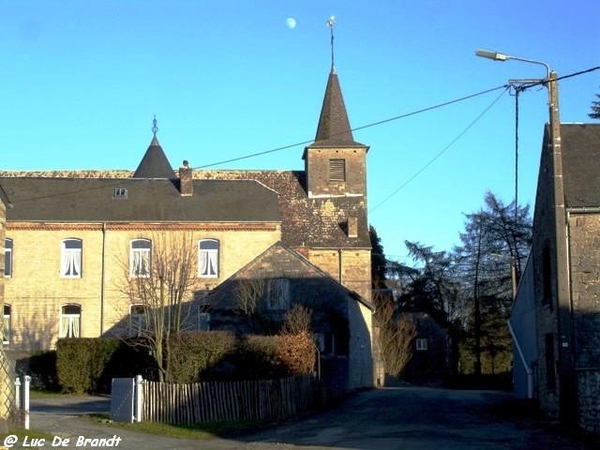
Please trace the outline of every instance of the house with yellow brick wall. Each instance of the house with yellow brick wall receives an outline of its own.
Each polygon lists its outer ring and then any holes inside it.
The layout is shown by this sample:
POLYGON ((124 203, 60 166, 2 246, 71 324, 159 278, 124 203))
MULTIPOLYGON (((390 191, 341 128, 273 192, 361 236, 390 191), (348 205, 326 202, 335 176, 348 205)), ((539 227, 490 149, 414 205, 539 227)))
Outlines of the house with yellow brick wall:
MULTIPOLYGON (((185 160, 177 172, 173 169, 158 139, 155 126, 152 140, 135 171, 96 171, 0 172, 0 182, 14 206, 7 212, 4 262, 5 301, 10 307, 5 321, 11 327, 7 344, 12 351, 30 351, 52 348, 59 337, 96 337, 118 332, 133 313, 131 301, 123 292, 122 286, 128 277, 144 276, 157 236, 184 234, 191 239, 198 252, 194 267, 201 297, 216 288, 278 242, 359 299, 358 316, 347 319, 369 333, 368 352, 372 347, 372 309, 368 307, 371 299, 370 244, 367 215, 366 158, 368 147, 354 140, 336 72, 333 68, 329 74, 315 140, 303 150, 304 171, 260 171, 193 170, 185 160)), ((361 357, 371 370, 373 359, 361 357)), ((361 378, 361 385, 374 384, 361 378)))

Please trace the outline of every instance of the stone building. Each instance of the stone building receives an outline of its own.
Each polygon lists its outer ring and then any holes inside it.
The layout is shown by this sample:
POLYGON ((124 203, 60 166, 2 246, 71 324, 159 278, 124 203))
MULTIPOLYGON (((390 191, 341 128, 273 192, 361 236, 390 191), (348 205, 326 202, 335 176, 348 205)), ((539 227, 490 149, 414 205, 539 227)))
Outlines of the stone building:
MULTIPOLYGON (((59 337, 99 337, 121 332, 123 324, 135 324, 139 306, 123 295, 123 279, 145 276, 158 238, 163 235, 185 234, 193 241, 198 255, 194 263, 198 286, 198 298, 202 298, 276 244, 281 245, 359 300, 360 320, 352 316, 348 339, 356 338, 356 330, 367 330, 368 342, 361 341, 360 356, 372 374, 372 361, 361 353, 372 348, 370 245, 366 204, 366 155, 369 147, 354 141, 336 71, 332 68, 328 78, 315 140, 303 150, 304 171, 194 171, 186 160, 175 173, 155 134, 136 171, 0 172, 0 182, 13 205, 6 216, 5 261, 5 320, 10 329, 7 345, 12 351, 29 351, 52 348, 59 337)), ((359 385, 372 385, 372 375, 368 379, 361 375, 359 385)))
POLYGON ((534 216, 533 241, 530 259, 523 277, 510 320, 515 340, 515 365, 519 365, 520 384, 527 382, 529 386, 519 386, 519 391, 538 397, 542 408, 550 417, 560 418, 565 425, 575 426, 600 435, 600 175, 600 124, 560 124, 557 131, 546 126, 543 144, 534 216), (532 355, 531 340, 535 340, 536 355, 532 355), (558 138, 558 146, 552 145, 553 135, 558 138))

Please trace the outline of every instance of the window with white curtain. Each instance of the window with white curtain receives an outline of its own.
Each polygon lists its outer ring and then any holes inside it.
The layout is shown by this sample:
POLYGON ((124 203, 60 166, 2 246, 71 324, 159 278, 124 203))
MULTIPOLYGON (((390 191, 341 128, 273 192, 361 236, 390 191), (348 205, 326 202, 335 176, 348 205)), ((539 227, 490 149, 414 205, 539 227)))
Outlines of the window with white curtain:
POLYGON ((12 239, 5 238, 4 245, 4 277, 12 277, 12 266, 13 258, 12 260, 13 252, 13 243, 12 239))
POLYGON ((146 322, 146 307, 140 304, 130 305, 130 336, 134 336, 139 337, 147 329, 146 322))
POLYGON ((148 277, 150 274, 151 252, 152 244, 150 240, 144 239, 136 239, 131 241, 130 248, 130 275, 133 277, 148 277))
POLYGON ((81 315, 81 309, 80 305, 65 305, 61 307, 59 338, 73 338, 80 337, 81 315))
POLYGON ((64 239, 61 244, 61 276, 67 278, 81 278, 82 270, 82 241, 79 239, 64 239))
POLYGON ((11 306, 5 304, 3 314, 3 334, 2 338, 3 340, 3 344, 7 345, 10 343, 11 327, 11 306))
POLYGON ((199 277, 209 277, 216 278, 219 274, 219 241, 211 239, 199 241, 199 260, 198 264, 199 268, 199 277))

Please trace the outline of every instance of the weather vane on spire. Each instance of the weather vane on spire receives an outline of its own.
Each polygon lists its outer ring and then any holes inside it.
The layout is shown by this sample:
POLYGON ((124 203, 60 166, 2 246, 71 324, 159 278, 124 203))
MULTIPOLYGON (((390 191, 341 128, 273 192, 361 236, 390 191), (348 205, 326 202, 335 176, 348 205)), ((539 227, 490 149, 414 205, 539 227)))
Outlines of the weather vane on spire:
POLYGON ((155 138, 158 131, 156 115, 155 114, 153 120, 153 124, 152 131, 155 138))
POLYGON ((330 28, 331 40, 331 65, 332 71, 335 70, 334 65, 334 33, 333 29, 336 24, 335 16, 330 16, 330 18, 326 21, 326 25, 330 28))

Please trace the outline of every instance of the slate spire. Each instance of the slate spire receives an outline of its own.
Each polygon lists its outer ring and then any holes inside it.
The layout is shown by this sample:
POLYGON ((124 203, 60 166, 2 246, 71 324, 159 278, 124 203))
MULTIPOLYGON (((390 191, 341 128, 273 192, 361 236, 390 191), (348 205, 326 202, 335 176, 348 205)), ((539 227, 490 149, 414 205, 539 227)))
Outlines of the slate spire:
POLYGON ((324 97, 314 145, 321 146, 364 146, 354 140, 342 94, 340 85, 337 74, 334 67, 332 66, 328 79, 324 97))
POLYGON ((156 135, 158 131, 156 117, 154 117, 152 130, 153 132, 153 138, 145 154, 132 177, 135 178, 167 178, 169 179, 174 177, 174 171, 165 154, 160 144, 156 135))

